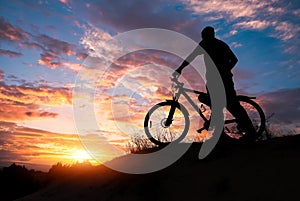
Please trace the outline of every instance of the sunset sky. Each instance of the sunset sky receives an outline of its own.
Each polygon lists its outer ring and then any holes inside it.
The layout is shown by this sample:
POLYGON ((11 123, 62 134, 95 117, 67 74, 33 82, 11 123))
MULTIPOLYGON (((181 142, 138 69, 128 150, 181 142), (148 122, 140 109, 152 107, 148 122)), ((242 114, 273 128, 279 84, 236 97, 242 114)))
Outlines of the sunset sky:
MULTIPOLYGON (((234 77, 239 94, 255 95, 268 116, 274 113, 272 118, 273 124, 300 133, 300 36, 300 2, 296 0, 218 0, 211 1, 193 0, 134 0, 118 1, 114 0, 86 1, 65 0, 55 1, 0 1, 0 156, 0 167, 16 162, 38 168, 47 167, 57 162, 70 163, 83 159, 89 159, 84 150, 74 117, 73 98, 87 98, 82 94, 73 94, 74 86, 79 74, 92 79, 98 70, 88 65, 87 58, 98 56, 98 63, 102 63, 99 51, 115 51, 113 45, 104 47, 106 41, 123 32, 143 28, 163 28, 181 33, 197 42, 201 40, 201 31, 207 24, 216 28, 216 36, 229 44, 239 60, 234 70, 234 77)), ((166 79, 167 71, 163 73, 159 70, 166 66, 175 70, 180 64, 181 60, 173 55, 153 50, 134 52, 118 59, 105 74, 97 84, 95 112, 99 129, 89 129, 89 123, 83 114, 81 124, 85 125, 87 138, 91 141, 98 136, 102 141, 97 149, 103 160, 115 155, 105 148, 101 149, 103 138, 118 147, 128 140, 125 130, 133 129, 124 117, 119 115, 122 105, 129 104, 130 119, 138 125, 142 125, 144 116, 153 103, 162 101, 170 94, 159 83, 166 79), (111 96, 116 91, 123 92, 115 97, 111 96), (118 116, 118 126, 113 116, 118 116), (150 97, 155 98, 148 102, 150 97)), ((192 68, 183 71, 192 86, 204 89, 202 84, 197 85, 198 78, 194 76, 192 68)), ((134 129, 130 133, 141 132, 134 129)))

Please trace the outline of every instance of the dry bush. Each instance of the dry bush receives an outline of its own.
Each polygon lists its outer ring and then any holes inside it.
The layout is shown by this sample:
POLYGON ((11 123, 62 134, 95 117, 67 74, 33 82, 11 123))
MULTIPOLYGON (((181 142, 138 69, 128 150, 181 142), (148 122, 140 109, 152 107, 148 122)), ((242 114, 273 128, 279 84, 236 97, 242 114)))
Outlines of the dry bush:
POLYGON ((129 153, 140 153, 149 149, 156 147, 145 135, 145 137, 137 134, 133 136, 132 136, 129 142, 127 143, 126 148, 127 149, 129 153))
POLYGON ((296 133, 296 131, 292 128, 281 122, 276 121, 276 119, 274 119, 275 114, 273 113, 267 117, 266 120, 266 126, 265 130, 262 135, 262 139, 270 139, 275 137, 279 137, 295 135, 296 133))

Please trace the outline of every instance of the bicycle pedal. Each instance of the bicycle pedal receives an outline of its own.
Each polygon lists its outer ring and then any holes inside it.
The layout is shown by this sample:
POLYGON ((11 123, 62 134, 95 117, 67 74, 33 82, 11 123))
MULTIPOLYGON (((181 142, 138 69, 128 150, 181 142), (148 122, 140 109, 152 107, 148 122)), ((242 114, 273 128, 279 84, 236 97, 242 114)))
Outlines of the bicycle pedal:
POLYGON ((205 112, 207 110, 205 106, 203 105, 205 104, 201 104, 200 106, 201 112, 205 112))

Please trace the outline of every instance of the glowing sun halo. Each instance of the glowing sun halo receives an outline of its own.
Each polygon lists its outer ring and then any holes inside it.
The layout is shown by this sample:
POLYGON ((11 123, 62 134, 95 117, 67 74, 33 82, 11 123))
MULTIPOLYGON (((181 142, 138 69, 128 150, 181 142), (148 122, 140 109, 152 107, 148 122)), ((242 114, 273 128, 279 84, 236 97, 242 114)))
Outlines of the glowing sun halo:
POLYGON ((78 150, 76 151, 75 151, 72 157, 73 157, 76 161, 81 162, 92 159, 90 155, 84 150, 78 150))

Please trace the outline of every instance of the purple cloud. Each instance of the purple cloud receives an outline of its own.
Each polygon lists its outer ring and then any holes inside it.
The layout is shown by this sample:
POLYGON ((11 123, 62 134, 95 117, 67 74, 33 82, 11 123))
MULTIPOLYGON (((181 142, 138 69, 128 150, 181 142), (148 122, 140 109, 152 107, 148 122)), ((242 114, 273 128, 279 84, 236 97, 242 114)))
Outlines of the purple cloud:
POLYGON ((292 89, 283 89, 273 92, 263 94, 261 98, 263 101, 263 106, 267 114, 271 114, 274 113, 274 118, 278 119, 280 122, 285 123, 295 123, 300 124, 300 114, 299 110, 300 102, 299 96, 300 92, 300 88, 296 88, 292 89))
MULTIPOLYGON (((87 55, 84 50, 81 49, 75 45, 49 36, 44 34, 39 35, 35 35, 32 33, 27 32, 20 28, 16 26, 14 26, 3 18, 0 18, 0 40, 7 41, 18 41, 18 48, 26 47, 31 50, 41 51, 40 56, 38 63, 53 69, 59 66, 66 67, 71 67, 72 70, 74 70, 74 66, 64 61, 65 60, 64 56, 70 56, 75 55, 77 59, 83 60, 87 55), (69 65, 63 65, 67 64, 69 65)), ((17 52, 9 50, 0 49, 0 56, 8 56, 11 58, 18 57, 24 55, 20 52, 17 52)))
POLYGON ((21 28, 14 26, 13 26, 3 18, 1 16, 0 21, 0 40, 4 40, 17 41, 25 40, 26 38, 26 32, 21 29, 21 28))
POLYGON ((4 73, 1 69, 0 71, 0 82, 3 81, 4 75, 4 73))
POLYGON ((150 1, 146 0, 136 1, 127 1, 106 0, 92 4, 89 4, 83 12, 82 5, 77 7, 79 13, 84 15, 95 25, 108 28, 110 30, 117 32, 121 32, 139 28, 150 28, 148 27, 162 28, 174 30, 181 32, 199 41, 200 34, 200 30, 202 27, 203 22, 202 18, 192 18, 192 12, 180 12, 184 7, 183 3, 179 2, 169 1, 162 2, 159 0, 150 1))
POLYGON ((0 49, 0 56, 9 56, 10 58, 19 57, 23 55, 22 53, 12 51, 8 50, 0 49))

